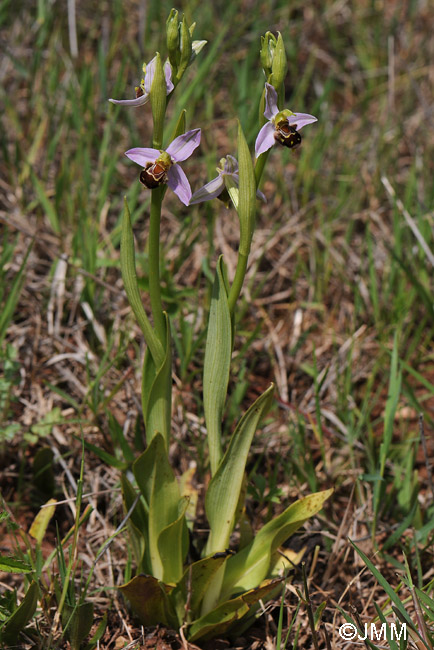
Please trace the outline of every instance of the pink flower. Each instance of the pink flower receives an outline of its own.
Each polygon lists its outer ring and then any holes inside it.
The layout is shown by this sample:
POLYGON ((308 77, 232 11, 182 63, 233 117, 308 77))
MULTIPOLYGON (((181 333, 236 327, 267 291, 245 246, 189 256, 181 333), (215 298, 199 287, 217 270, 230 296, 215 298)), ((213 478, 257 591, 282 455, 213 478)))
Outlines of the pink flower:
MULTIPOLYGON (((229 155, 220 160, 220 167, 217 168, 218 176, 206 184, 194 193, 190 201, 190 205, 195 204, 216 198, 222 200, 228 208, 230 196, 236 208, 238 203, 238 189, 239 183, 238 162, 235 157, 229 155)), ((259 190, 256 191, 257 197, 266 203, 265 195, 259 190)))
MULTIPOLYGON (((136 98, 128 100, 117 100, 110 98, 109 101, 115 104, 120 104, 130 106, 139 106, 148 102, 150 98, 150 92, 155 72, 156 58, 155 56, 148 64, 143 64, 143 71, 145 72, 145 76, 142 80, 140 86, 136 87, 136 98)), ((175 88, 171 80, 172 70, 169 61, 166 61, 164 65, 164 71, 166 83, 166 90, 168 94, 175 88)))
POLYGON ((261 129, 256 139, 255 148, 256 157, 268 150, 277 142, 290 148, 298 146, 301 142, 301 136, 298 131, 306 125, 317 121, 317 118, 309 114, 301 113, 294 113, 287 108, 279 112, 277 104, 277 95, 276 91, 272 85, 266 83, 266 96, 265 94, 266 105, 264 116, 269 120, 261 129))
POLYGON ((183 161, 190 157, 195 149, 199 146, 201 138, 201 129, 195 129, 187 132, 173 140, 164 152, 151 148, 134 148, 127 151, 125 155, 134 162, 144 168, 140 175, 140 180, 147 188, 152 189, 165 182, 185 205, 189 205, 192 194, 189 182, 184 172, 178 163, 183 161))

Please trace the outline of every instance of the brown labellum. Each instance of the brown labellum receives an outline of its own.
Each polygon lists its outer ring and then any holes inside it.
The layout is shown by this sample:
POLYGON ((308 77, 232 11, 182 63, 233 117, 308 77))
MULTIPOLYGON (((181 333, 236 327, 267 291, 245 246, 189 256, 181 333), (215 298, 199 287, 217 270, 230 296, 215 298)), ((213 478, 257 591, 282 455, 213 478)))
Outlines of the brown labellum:
POLYGON ((153 189, 166 182, 167 180, 167 171, 165 167, 159 162, 149 163, 145 167, 140 174, 140 182, 149 189, 153 189))
POLYGON ((287 121, 283 121, 276 125, 275 130, 274 136, 275 140, 284 146, 291 148, 295 148, 301 144, 302 139, 300 133, 293 126, 289 125, 287 121))
POLYGON ((140 87, 136 87, 135 90, 136 98, 138 98, 144 95, 144 93, 143 89, 139 86, 140 87))

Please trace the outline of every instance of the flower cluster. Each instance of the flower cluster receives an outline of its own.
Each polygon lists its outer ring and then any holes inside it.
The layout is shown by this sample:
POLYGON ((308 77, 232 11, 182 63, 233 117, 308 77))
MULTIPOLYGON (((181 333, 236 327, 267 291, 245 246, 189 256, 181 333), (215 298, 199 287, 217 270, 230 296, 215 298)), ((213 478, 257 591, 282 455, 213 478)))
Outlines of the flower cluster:
MULTIPOLYGON (((143 168, 140 177, 141 183, 149 189, 153 189, 166 182, 185 205, 192 205, 218 197, 228 206, 231 199, 236 209, 238 204, 238 189, 239 181, 237 160, 231 154, 221 159, 217 171, 218 175, 193 194, 188 179, 178 163, 187 159, 200 144, 201 130, 195 129, 187 132, 173 140, 165 151, 151 148, 134 148, 127 151, 125 155, 143 168)), ((292 149, 301 144, 300 130, 306 125, 316 122, 317 118, 310 114, 293 112, 288 109, 279 110, 277 103, 277 92, 271 84, 265 83, 265 108, 264 115, 268 120, 260 130, 255 143, 255 153, 257 158, 277 143, 292 149)), ((156 56, 147 64, 143 65, 144 77, 136 90, 136 99, 121 100, 109 99, 111 103, 132 106, 141 106, 149 100, 156 67, 156 56)), ((174 88, 171 63, 167 60, 164 65, 164 72, 166 87, 166 94, 170 94, 174 88)), ((265 196, 258 189, 257 197, 266 202, 265 196)), ((205 41, 201 42, 201 49, 205 41)))

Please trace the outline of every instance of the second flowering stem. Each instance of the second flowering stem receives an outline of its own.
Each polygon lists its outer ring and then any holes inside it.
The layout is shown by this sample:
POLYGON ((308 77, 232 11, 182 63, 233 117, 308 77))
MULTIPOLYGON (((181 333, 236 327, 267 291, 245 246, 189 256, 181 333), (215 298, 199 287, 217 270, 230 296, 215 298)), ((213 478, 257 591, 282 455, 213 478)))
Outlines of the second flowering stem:
POLYGON ((160 233, 161 207, 165 189, 164 185, 154 189, 151 193, 150 226, 148 243, 149 265, 149 288, 151 307, 154 323, 154 327, 158 338, 164 348, 166 335, 165 330, 165 322, 161 298, 160 277, 160 233))

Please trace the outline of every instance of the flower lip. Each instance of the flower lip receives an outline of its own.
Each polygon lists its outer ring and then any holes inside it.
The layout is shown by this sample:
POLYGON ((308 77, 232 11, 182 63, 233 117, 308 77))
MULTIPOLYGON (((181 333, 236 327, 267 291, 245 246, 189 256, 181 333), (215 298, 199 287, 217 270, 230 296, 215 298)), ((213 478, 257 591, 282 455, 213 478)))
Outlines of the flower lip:
MULTIPOLYGON (((144 66, 145 72, 145 76, 140 85, 141 86, 136 87, 136 98, 127 100, 118 100, 110 98, 109 101, 114 104, 119 104, 129 106, 139 106, 148 102, 150 98, 150 91, 155 73, 156 57, 154 57, 148 64, 144 66)), ((166 94, 168 94, 175 88, 171 79, 172 71, 171 66, 169 61, 166 61, 164 65, 164 71, 166 83, 166 94)))

